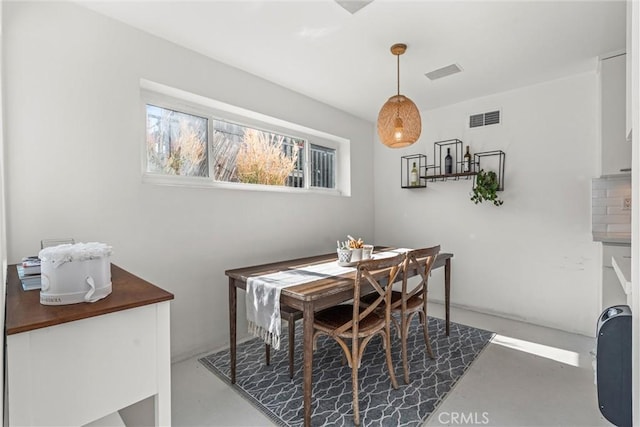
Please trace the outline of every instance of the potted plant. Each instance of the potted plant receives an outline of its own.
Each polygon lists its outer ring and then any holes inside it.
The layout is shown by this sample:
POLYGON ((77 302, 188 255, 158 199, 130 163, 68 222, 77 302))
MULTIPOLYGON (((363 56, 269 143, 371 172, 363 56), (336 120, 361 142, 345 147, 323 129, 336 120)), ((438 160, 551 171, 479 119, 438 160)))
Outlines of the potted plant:
POLYGON ((499 206, 503 204, 503 201, 498 198, 497 193, 499 186, 498 178, 495 172, 491 171, 486 172, 481 169, 477 174, 475 178, 475 184, 472 191, 470 200, 477 204, 485 201, 491 201, 495 206, 499 206))

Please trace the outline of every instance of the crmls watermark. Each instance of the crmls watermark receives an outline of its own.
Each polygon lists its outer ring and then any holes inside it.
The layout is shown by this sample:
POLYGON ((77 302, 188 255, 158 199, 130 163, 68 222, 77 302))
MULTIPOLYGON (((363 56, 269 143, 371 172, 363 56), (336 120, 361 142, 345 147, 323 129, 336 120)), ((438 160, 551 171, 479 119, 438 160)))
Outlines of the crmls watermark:
POLYGON ((477 412, 443 412, 438 415, 438 420, 441 424, 454 425, 485 425, 489 423, 489 412, 483 412, 481 413, 477 412))

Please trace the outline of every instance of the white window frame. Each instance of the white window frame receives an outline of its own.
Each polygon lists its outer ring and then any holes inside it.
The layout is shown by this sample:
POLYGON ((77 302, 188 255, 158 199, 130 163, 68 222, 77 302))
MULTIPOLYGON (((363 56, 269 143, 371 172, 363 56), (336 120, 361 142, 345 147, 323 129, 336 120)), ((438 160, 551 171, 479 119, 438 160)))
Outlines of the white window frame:
POLYGON ((142 128, 142 182, 147 184, 245 190, 296 193, 312 193, 345 196, 350 196, 350 141, 347 139, 228 104, 150 81, 140 79, 141 95, 142 128), (295 187, 216 181, 213 177, 214 160, 212 154, 213 120, 221 120, 256 129, 306 140, 304 151, 304 187, 295 187), (147 172, 146 131, 146 104, 207 118, 208 122, 208 147, 209 177, 194 177, 147 172), (334 167, 335 179, 335 188, 310 187, 310 154, 311 144, 336 150, 334 167))

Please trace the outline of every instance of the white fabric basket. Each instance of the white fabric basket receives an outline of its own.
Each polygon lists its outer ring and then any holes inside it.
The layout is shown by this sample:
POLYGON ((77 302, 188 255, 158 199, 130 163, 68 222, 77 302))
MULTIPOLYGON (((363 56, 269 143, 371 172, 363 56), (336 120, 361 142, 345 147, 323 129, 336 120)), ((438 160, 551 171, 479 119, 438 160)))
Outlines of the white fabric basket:
POLYGON ((112 291, 110 261, 111 247, 105 244, 92 242, 88 243, 69 244, 46 248, 40 251, 41 265, 41 282, 40 303, 44 305, 61 305, 85 302, 95 302, 109 295, 112 291))

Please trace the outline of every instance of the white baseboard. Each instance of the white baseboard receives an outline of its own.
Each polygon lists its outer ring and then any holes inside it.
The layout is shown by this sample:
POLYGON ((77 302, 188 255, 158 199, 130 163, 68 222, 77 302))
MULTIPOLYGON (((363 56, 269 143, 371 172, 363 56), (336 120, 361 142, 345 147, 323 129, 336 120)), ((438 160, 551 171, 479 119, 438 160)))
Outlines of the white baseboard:
MULTIPOLYGON (((516 321, 566 332, 594 338, 596 333, 592 332, 587 332, 580 330, 569 329, 552 322, 537 321, 507 313, 496 311, 475 306, 452 303, 449 305, 453 308, 457 308, 482 314, 489 315, 506 319, 516 321)), ((429 302, 439 304, 444 306, 444 301, 442 300, 429 298, 429 302)), ((597 319, 594 319, 594 326, 595 323, 597 319)))

